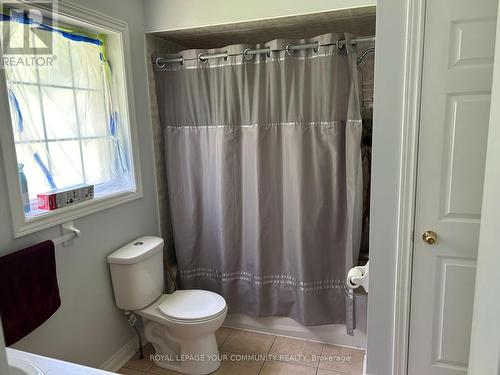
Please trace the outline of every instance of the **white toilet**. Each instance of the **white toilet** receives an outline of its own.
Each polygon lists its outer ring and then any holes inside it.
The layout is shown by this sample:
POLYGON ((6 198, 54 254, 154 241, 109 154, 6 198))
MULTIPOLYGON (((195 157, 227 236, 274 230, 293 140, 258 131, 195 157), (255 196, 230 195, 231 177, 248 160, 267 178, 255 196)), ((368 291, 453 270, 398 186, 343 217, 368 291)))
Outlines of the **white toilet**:
POLYGON ((143 317, 145 325, 145 337, 154 347, 156 352, 154 363, 160 367, 188 374, 207 374, 216 370, 220 365, 220 361, 215 332, 222 324, 226 316, 227 306, 223 297, 213 292, 202 290, 179 290, 171 294, 164 294, 163 239, 146 236, 138 239, 108 255, 116 304, 122 310, 133 312, 143 317))

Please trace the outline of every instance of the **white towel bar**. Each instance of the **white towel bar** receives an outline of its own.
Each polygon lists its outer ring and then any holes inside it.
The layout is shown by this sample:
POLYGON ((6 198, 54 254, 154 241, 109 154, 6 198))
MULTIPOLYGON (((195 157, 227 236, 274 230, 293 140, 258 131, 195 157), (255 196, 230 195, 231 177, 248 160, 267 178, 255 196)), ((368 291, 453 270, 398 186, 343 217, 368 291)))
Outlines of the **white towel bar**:
POLYGON ((81 232, 80 230, 75 227, 73 222, 69 222, 61 225, 62 233, 64 233, 60 236, 56 238, 52 239, 53 242, 55 246, 62 245, 71 240, 80 236, 81 232))

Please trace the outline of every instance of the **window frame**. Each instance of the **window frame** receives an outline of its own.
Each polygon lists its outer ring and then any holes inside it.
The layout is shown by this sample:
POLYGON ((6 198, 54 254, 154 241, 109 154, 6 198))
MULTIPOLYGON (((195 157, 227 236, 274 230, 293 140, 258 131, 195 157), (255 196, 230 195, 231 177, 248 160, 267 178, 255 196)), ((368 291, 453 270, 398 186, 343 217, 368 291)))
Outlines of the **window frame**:
MULTIPOLYGON (((77 98, 79 93, 83 91, 89 91, 98 92, 104 95, 104 90, 102 89, 79 87, 75 84, 75 71, 74 67, 75 63, 72 51, 68 51, 69 64, 71 75, 71 85, 45 83, 41 82, 40 68, 36 67, 35 81, 33 82, 22 80, 17 81, 7 80, 8 85, 21 86, 28 86, 34 88, 38 92, 39 98, 43 132, 43 136, 36 140, 17 140, 14 138, 16 146, 24 144, 36 144, 43 145, 50 160, 51 151, 50 144, 61 142, 77 142, 79 153, 79 163, 84 181, 80 184, 86 185, 86 176, 85 163, 83 149, 85 141, 100 140, 106 139, 107 140, 112 138, 111 134, 103 135, 94 135, 90 136, 82 134, 82 125, 77 104, 77 98), (73 99, 75 114, 75 123, 77 132, 77 136, 71 136, 58 138, 48 136, 47 127, 47 112, 42 95, 43 89, 59 90, 67 92, 73 99)), ((68 39, 63 41, 67 44, 69 50, 71 43, 68 39)), ((45 215, 48 211, 35 213, 34 215, 45 215)), ((49 160, 47 167, 51 169, 49 160)), ((97 185, 95 185, 95 193, 97 193, 97 185)), ((103 102, 103 107, 107 104, 103 102)), ((34 41, 34 35, 31 36, 34 41)))
POLYGON ((135 107, 135 101, 131 61, 129 32, 127 23, 92 11, 80 6, 59 0, 56 9, 47 9, 40 5, 36 6, 41 12, 52 12, 61 21, 99 33, 109 34, 113 47, 113 54, 118 61, 113 61, 113 65, 117 78, 119 108, 121 117, 129 128, 131 151, 135 182, 135 191, 123 191, 90 200, 44 213, 27 219, 24 213, 17 165, 16 144, 13 131, 13 122, 9 104, 6 78, 4 69, 0 69, 0 113, 5 113, 0 130, 0 143, 2 150, 7 189, 13 226, 14 238, 16 238, 48 228, 134 200, 143 198, 135 107))

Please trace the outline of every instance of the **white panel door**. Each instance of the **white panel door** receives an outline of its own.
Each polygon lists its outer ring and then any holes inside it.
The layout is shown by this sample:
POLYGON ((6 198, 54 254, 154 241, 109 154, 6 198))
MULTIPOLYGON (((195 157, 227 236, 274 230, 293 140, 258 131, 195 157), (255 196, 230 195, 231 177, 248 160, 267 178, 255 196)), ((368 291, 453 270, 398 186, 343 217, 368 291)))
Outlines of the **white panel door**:
POLYGON ((411 305, 409 354, 409 375, 466 375, 467 371, 474 291, 475 274, 488 124, 496 26, 497 0, 428 0, 426 8, 424 54, 419 145, 411 305), (434 244, 423 241, 422 234, 430 229, 438 235, 434 244))

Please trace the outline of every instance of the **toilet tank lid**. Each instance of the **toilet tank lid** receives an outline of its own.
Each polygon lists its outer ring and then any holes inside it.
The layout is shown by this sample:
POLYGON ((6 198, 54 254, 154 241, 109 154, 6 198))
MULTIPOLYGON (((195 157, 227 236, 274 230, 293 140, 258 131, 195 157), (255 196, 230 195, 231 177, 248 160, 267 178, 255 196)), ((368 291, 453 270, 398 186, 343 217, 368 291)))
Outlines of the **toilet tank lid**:
POLYGON ((131 264, 139 262, 149 258, 162 250, 164 242, 162 238, 150 236, 143 236, 125 245, 107 256, 108 263, 117 264, 131 264))

